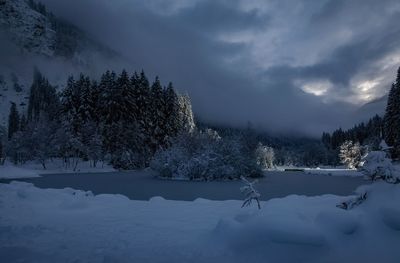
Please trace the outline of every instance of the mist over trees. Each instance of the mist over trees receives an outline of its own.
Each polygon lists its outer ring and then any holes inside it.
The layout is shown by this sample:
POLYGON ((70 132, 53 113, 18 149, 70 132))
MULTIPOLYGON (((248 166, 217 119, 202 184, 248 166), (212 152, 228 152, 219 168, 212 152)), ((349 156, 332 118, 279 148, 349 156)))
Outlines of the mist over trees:
MULTIPOLYGON (((79 28, 68 22, 55 16, 52 12, 49 11, 43 3, 32 0, 28 0, 27 2, 30 7, 44 16, 48 19, 51 25, 52 30, 56 31, 56 36, 54 45, 54 49, 55 55, 67 58, 72 58, 76 52, 81 48, 80 46, 79 39, 85 39, 85 35, 79 28)), ((87 41, 91 41, 88 38, 87 41)))
POLYGON ((222 137, 214 130, 206 128, 201 129, 196 127, 189 96, 176 93, 173 83, 163 86, 157 76, 151 84, 144 72, 130 74, 124 70, 120 74, 110 71, 105 72, 98 81, 82 74, 77 78, 69 77, 65 88, 59 93, 39 71, 35 71, 30 91, 27 112, 18 112, 17 106, 13 103, 10 109, 8 132, 5 152, 10 160, 16 164, 20 164, 33 160, 39 162, 45 170, 51 158, 61 158, 64 162, 65 168, 76 169, 80 160, 89 161, 94 168, 100 162, 106 162, 119 169, 136 169, 150 166, 163 177, 180 177, 195 180, 238 179, 242 176, 255 177, 262 177, 262 164, 272 168, 274 159, 273 149, 267 147, 262 155, 258 150, 259 143, 252 129, 247 129, 239 133, 226 134, 222 137), (265 159, 257 163, 257 155, 265 159))
POLYGON ((247 123, 247 127, 232 127, 213 124, 213 125, 197 120, 197 127, 204 129, 210 128, 218 132, 221 137, 246 137, 251 146, 255 148, 253 153, 258 163, 265 168, 271 168, 271 166, 306 166, 313 167, 330 164, 329 160, 338 159, 336 155, 335 157, 330 156, 332 153, 326 149, 319 139, 292 136, 272 135, 264 131, 255 129, 251 123, 247 123), (261 148, 257 147, 261 144, 261 148))
POLYGON ((381 117, 377 115, 366 122, 361 123, 348 130, 337 129, 332 134, 328 133, 323 133, 321 140, 322 142, 329 151, 339 154, 340 148, 351 143, 357 143, 364 147, 366 151, 375 151, 379 150, 379 144, 383 138, 391 148, 390 151, 392 159, 398 159, 400 155, 400 69, 399 67, 396 79, 392 85, 388 95, 388 99, 384 117, 381 117))
POLYGON ((152 166, 163 177, 185 177, 193 179, 236 179, 243 175, 256 177, 261 175, 261 169, 269 169, 278 165, 316 167, 322 165, 337 165, 343 163, 352 168, 357 167, 362 153, 377 150, 383 137, 390 147, 392 158, 398 158, 400 151, 400 68, 397 78, 391 89, 384 118, 376 116, 347 130, 338 129, 332 133, 323 133, 321 140, 306 138, 271 136, 264 132, 258 131, 250 124, 245 128, 238 128, 210 125, 195 119, 189 97, 176 92, 172 82, 164 87, 157 76, 151 83, 143 72, 130 74, 124 70, 118 74, 112 71, 106 71, 98 81, 83 74, 77 77, 69 77, 65 88, 59 93, 39 71, 35 71, 30 91, 27 111, 19 112, 16 103, 10 105, 8 128, 2 135, 0 158, 7 157, 17 164, 33 160, 40 162, 45 169, 49 159, 62 158, 66 167, 76 169, 80 160, 89 160, 94 167, 100 162, 106 162, 119 169, 134 169, 152 166))

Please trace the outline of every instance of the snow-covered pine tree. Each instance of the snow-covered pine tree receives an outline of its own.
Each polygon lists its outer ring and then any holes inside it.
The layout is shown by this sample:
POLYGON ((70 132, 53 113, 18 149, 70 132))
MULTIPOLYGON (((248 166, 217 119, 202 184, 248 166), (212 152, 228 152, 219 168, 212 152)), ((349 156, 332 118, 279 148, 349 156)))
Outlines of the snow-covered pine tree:
POLYGON ((78 80, 75 85, 77 94, 76 95, 76 102, 77 114, 78 114, 81 126, 85 123, 89 121, 91 122, 93 109, 90 107, 93 105, 92 100, 94 99, 92 96, 92 90, 91 92, 92 87, 91 82, 89 77, 82 74, 80 74, 80 76, 78 80))
POLYGON ((99 104, 100 100, 101 92, 99 86, 96 81, 92 81, 90 85, 90 88, 88 94, 90 99, 86 102, 89 104, 88 107, 90 121, 92 121, 99 125, 100 122, 100 116, 101 118, 100 111, 101 105, 99 104))
POLYGON ((143 70, 142 70, 139 77, 135 72, 135 81, 134 96, 135 98, 138 111, 137 115, 139 121, 142 126, 147 126, 150 122, 149 110, 150 104, 150 85, 148 80, 143 70))
POLYGON ((179 116, 180 118, 179 105, 178 96, 175 91, 171 82, 170 82, 167 87, 164 91, 165 109, 166 124, 165 127, 166 131, 165 131, 169 139, 170 138, 175 137, 180 131, 181 130, 179 116))
POLYGON ((116 86, 117 78, 115 72, 108 71, 101 77, 100 88, 101 94, 99 104, 101 108, 101 120, 103 127, 104 148, 107 153, 113 154, 116 150, 117 146, 116 145, 119 139, 118 137, 120 126, 119 122, 121 119, 122 113, 118 104, 118 99, 120 95, 116 86))
POLYGON ((192 106, 190 98, 188 94, 179 94, 178 97, 178 102, 180 115, 179 120, 180 118, 180 130, 188 132, 192 132, 195 128, 194 115, 193 116, 192 106))
POLYGON ((41 116, 41 114, 46 114, 49 119, 53 120, 57 118, 59 109, 59 98, 55 88, 49 84, 48 80, 47 80, 36 68, 34 72, 33 83, 31 86, 28 107, 27 117, 28 121, 34 121, 38 120, 41 116))
POLYGON ((165 108, 166 104, 164 98, 164 93, 159 79, 157 75, 154 82, 151 87, 151 98, 150 111, 149 113, 151 117, 151 123, 150 121, 151 129, 151 142, 152 151, 155 152, 159 148, 163 146, 164 141, 167 136, 166 131, 166 123, 165 108))
POLYGON ((8 139, 10 140, 14 134, 15 133, 18 131, 19 131, 20 120, 19 113, 17 109, 16 105, 13 101, 11 104, 9 116, 8 121, 8 139))
POLYGON ((0 165, 3 165, 4 163, 3 159, 4 160, 3 145, 2 139, 0 139, 0 165))
POLYGON ((20 131, 24 132, 26 130, 27 122, 25 115, 26 114, 22 114, 20 121, 20 131))
POLYGON ((136 71, 131 78, 131 84, 133 87, 133 95, 135 102, 136 107, 135 112, 136 120, 139 126, 140 130, 142 134, 148 134, 150 130, 149 125, 150 121, 149 119, 150 117, 148 112, 150 103, 150 89, 149 82, 143 70, 139 76, 136 71))
POLYGON ((4 165, 5 159, 5 150, 4 143, 6 140, 5 136, 6 137, 7 136, 5 132, 5 129, 0 124, 0 165, 4 165))
POLYGON ((63 117, 63 121, 65 121, 64 125, 68 124, 71 128, 71 132, 77 134, 80 130, 81 125, 82 121, 79 114, 80 102, 80 90, 79 92, 80 87, 74 79, 73 76, 70 76, 67 81, 67 85, 61 94, 61 110, 63 117))
POLYGON ((367 179, 372 180, 372 181, 381 179, 386 181, 392 183, 400 181, 400 177, 397 174, 395 169, 392 164, 392 160, 390 159, 389 154, 391 147, 388 146, 384 140, 382 140, 379 146, 380 149, 376 151, 372 151, 363 156, 361 170, 367 179))
POLYGON ((393 83, 392 86, 390 90, 388 95, 388 99, 385 113, 384 122, 385 140, 388 144, 394 146, 397 140, 397 131, 396 129, 398 125, 398 121, 396 117, 396 107, 398 92, 396 87, 393 83))
POLYGON ((400 66, 397 73, 396 82, 392 86, 389 92, 387 105, 385 113, 384 122, 384 131, 385 139, 389 146, 394 146, 391 152, 393 158, 397 158, 400 154, 400 66))
POLYGON ((123 113, 122 119, 127 122, 135 122, 136 120, 136 110, 137 112, 136 106, 134 90, 135 87, 134 87, 128 74, 126 70, 123 70, 121 74, 119 76, 116 84, 119 88, 121 100, 120 105, 122 109, 121 110, 123 113))
POLYGON ((327 149, 330 149, 331 147, 331 135, 329 133, 323 132, 321 140, 324 145, 327 149))
POLYGON ((154 153, 152 152, 151 145, 151 130, 151 119, 152 119, 150 111, 151 100, 150 99, 150 85, 148 80, 143 70, 138 75, 136 71, 131 78, 131 84, 133 87, 133 94, 135 105, 135 119, 136 117, 135 127, 136 135, 137 139, 135 148, 138 154, 137 160, 139 167, 143 167, 147 166, 154 153))

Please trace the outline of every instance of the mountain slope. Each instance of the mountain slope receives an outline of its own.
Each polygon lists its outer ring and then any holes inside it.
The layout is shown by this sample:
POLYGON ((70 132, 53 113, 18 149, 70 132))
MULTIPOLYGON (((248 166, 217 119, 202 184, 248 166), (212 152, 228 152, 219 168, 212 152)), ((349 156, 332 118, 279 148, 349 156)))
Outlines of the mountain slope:
POLYGON ((77 27, 55 16, 43 5, 32 0, 0 0, 0 125, 6 126, 11 101, 16 103, 20 111, 24 111, 29 95, 29 90, 32 80, 33 71, 35 67, 42 71, 52 84, 62 89, 66 82, 67 77, 72 74, 76 75, 82 72, 94 76, 106 69, 118 70, 130 64, 116 52, 97 41, 77 27))
POLYGON ((104 57, 110 58, 118 56, 117 53, 94 40, 84 32, 75 26, 54 16, 51 12, 47 11, 45 6, 32 0, 0 0, 0 30, 4 33, 24 52, 47 56, 48 57, 61 57, 75 60, 75 62, 84 63, 88 64, 92 60, 88 53, 95 53, 104 57))
POLYGON ((367 103, 361 106, 356 112, 357 119, 364 121, 367 120, 377 114, 380 116, 383 116, 385 111, 387 100, 387 95, 385 95, 381 97, 367 103))
POLYGON ((52 25, 47 17, 34 10, 23 0, 0 0, 0 26, 3 31, 10 36, 13 42, 17 44, 22 49, 27 52, 31 52, 48 56, 52 56, 55 52, 56 32, 52 29, 52 25))

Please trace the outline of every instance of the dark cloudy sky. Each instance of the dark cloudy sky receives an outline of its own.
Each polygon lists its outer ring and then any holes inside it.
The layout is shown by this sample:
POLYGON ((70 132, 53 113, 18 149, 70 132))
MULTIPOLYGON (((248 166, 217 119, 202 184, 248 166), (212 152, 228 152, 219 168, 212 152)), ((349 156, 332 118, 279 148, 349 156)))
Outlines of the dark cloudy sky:
POLYGON ((400 64, 400 0, 265 0, 42 0, 58 15, 71 21, 130 59, 134 69, 143 69, 153 77, 156 73, 165 82, 171 80, 179 90, 188 92, 192 98, 195 112, 205 120, 235 124, 244 124, 251 121, 255 126, 272 131, 315 135, 339 126, 347 127, 360 119, 357 108, 369 101, 385 95, 395 77, 396 69, 400 64))

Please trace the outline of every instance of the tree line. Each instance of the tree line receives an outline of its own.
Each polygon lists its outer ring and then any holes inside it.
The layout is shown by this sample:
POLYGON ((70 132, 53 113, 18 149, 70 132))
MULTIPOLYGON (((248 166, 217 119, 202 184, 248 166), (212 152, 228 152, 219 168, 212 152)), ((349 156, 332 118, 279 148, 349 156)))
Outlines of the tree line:
POLYGON ((400 67, 399 67, 395 81, 392 85, 388 95, 388 99, 384 116, 382 117, 378 115, 375 116, 368 121, 359 124, 348 130, 343 130, 340 128, 331 133, 324 132, 321 139, 326 148, 331 151, 339 153, 341 145, 349 145, 350 142, 367 148, 372 151, 377 150, 382 139, 384 139, 391 148, 391 157, 395 159, 400 158, 400 67))
POLYGON ((118 75, 114 72, 108 71, 103 74, 99 82, 81 73, 80 78, 69 77, 65 88, 60 94, 40 72, 36 70, 31 87, 27 111, 20 113, 13 102, 10 108, 5 154, 16 164, 23 163, 30 160, 38 160, 46 168, 46 161, 52 158, 62 158, 66 166, 75 167, 80 159, 90 160, 94 167, 99 161, 108 160, 115 168, 126 169, 147 167, 155 152, 168 147, 173 137, 182 132, 187 132, 195 128, 190 98, 186 95, 177 94, 171 82, 165 88, 157 77, 151 85, 144 71, 130 75, 124 70, 118 75))

